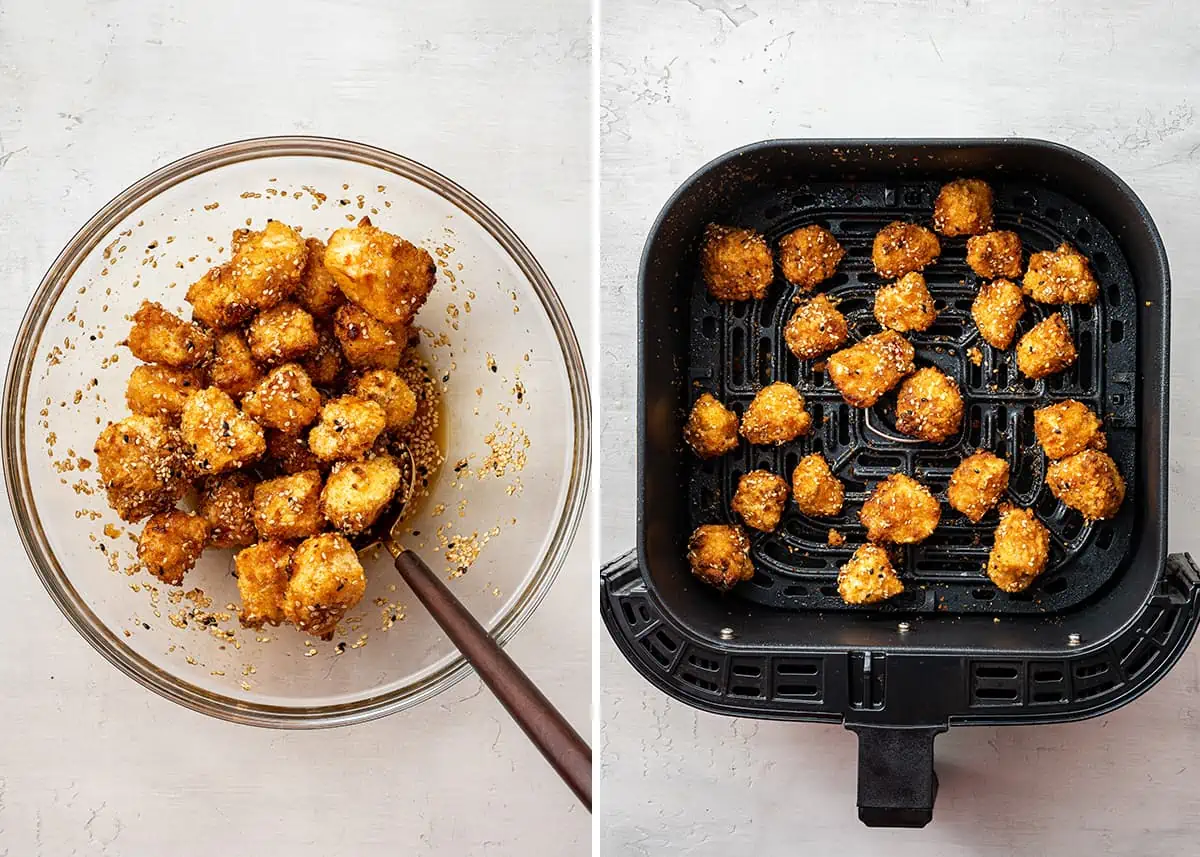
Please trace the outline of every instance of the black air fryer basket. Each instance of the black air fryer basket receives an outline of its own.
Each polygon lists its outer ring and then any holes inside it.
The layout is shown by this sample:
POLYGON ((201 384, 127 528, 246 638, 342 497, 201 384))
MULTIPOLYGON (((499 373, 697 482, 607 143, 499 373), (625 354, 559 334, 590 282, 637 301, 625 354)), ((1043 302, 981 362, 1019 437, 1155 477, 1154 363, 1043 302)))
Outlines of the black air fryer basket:
MULTIPOLYGON (((1188 555, 1166 555, 1169 278, 1164 248, 1148 212, 1126 184, 1093 159, 1060 145, 1026 139, 886 142, 769 141, 728 153, 694 174, 666 204, 647 241, 640 273, 639 547, 603 570, 601 609, 612 636, 631 663, 655 686, 696 708, 743 717, 841 722, 860 736, 858 814, 870 826, 922 826, 930 821, 937 783, 933 770, 933 737, 951 725, 1048 723, 1082 719, 1116 709, 1142 693, 1176 663, 1196 630, 1200 574, 1188 555), (779 276, 763 301, 721 304, 706 295, 697 259, 705 225, 712 222, 758 228, 773 243, 799 225, 822 223, 848 251, 835 277, 821 288, 838 298, 855 339, 878 330, 870 307, 880 279, 872 271, 869 248, 876 232, 892 219, 928 222, 940 184, 959 175, 983 178, 994 188, 997 228, 1016 230, 1029 253, 1069 241, 1087 255, 1103 290, 1097 305, 1064 308, 1080 357, 1072 369, 1037 383, 1018 374, 1013 353, 994 350, 980 338, 969 315, 977 280, 965 263, 965 239, 943 239, 943 255, 925 276, 941 311, 933 329, 911 336, 919 364, 935 364, 960 383, 967 404, 962 433, 943 444, 917 444, 894 431, 894 414, 885 403, 865 411, 846 406, 817 361, 798 361, 781 337, 796 291, 779 276), (944 505, 942 523, 927 543, 907 549, 899 567, 905 593, 877 608, 848 608, 836 594, 836 572, 865 537, 857 513, 875 483, 896 470, 916 476, 943 500, 950 473, 961 458, 982 446, 1011 462, 1010 500, 1034 509, 1053 535, 1047 572, 1024 594, 1003 594, 983 574, 997 513, 974 525, 944 505), (729 502, 740 474, 759 467, 788 477, 800 456, 820 450, 847 486, 846 508, 838 519, 807 519, 791 503, 776 533, 753 535, 754 579, 723 596, 691 577, 685 557, 687 537, 698 524, 730 521, 729 502), (1045 462, 1031 430, 1033 408, 1067 398, 1082 400, 1104 416, 1110 451, 1129 486, 1117 518, 1090 524, 1054 499, 1044 483, 1045 462), (797 384, 817 426, 810 437, 776 448, 742 446, 723 458, 702 462, 682 444, 682 428, 694 398, 707 391, 739 412, 762 386, 778 379, 797 384), (841 548, 826 544, 830 526, 847 537, 841 548)), ((1051 311, 1031 304, 1018 336, 1051 311)))

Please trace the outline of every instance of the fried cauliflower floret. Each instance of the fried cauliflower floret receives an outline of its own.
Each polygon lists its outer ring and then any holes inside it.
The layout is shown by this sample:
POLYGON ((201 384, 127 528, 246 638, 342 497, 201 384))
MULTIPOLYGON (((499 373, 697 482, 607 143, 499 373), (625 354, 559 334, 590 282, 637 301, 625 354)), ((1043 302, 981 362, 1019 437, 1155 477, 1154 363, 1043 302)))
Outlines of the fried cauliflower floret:
POLYGON ((1099 287, 1086 258, 1068 243, 1063 242, 1055 251, 1043 251, 1032 254, 1023 281, 1023 291, 1035 301, 1052 304, 1094 304, 1099 294, 1099 287))
POLYGON ((947 236, 976 235, 989 231, 993 224, 993 192, 987 183, 978 179, 958 179, 948 183, 942 187, 935 202, 933 220, 935 229, 940 233, 947 236))
POLYGON ((778 526, 788 495, 788 486, 786 480, 779 476, 764 470, 756 470, 745 474, 741 477, 731 504, 732 510, 751 528, 765 532, 772 532, 778 526))
POLYGON ((860 511, 860 521, 867 530, 867 538, 873 542, 886 542, 900 544, 915 544, 923 541, 933 533, 940 519, 940 506, 928 489, 907 475, 897 473, 878 483, 860 511))
POLYGON ((1101 520, 1114 517, 1123 502, 1126 486, 1114 460, 1104 452, 1088 449, 1052 463, 1047 470, 1046 481, 1053 495, 1066 505, 1080 511, 1086 520, 1101 520))
POLYGON ((1010 470, 1008 462, 987 451, 980 450, 961 461, 952 474, 947 494, 948 504, 974 523, 978 523, 987 512, 1000 500, 1008 486, 1010 470))
POLYGON ((1103 422, 1089 407, 1075 400, 1067 400, 1035 410, 1033 424, 1034 432, 1047 457, 1051 459, 1061 459, 1089 448, 1100 450, 1106 449, 1106 438, 1103 431, 1103 422))
POLYGON ((851 558, 839 571, 837 583, 839 594, 845 603, 853 605, 862 605, 879 603, 903 592, 903 584, 893 568, 886 550, 876 545, 864 544, 857 549, 851 558))
POLYGON ((831 355, 827 363, 827 371, 830 378, 848 404, 855 407, 871 407, 886 393, 914 370, 914 348, 904 337, 892 330, 866 337, 856 344, 831 355))
POLYGON ((184 369, 196 367, 205 361, 211 352, 213 343, 211 334, 196 324, 184 321, 155 302, 144 301, 133 317, 133 323, 126 342, 133 355, 144 362, 184 369))
POLYGON ((771 249, 761 234, 749 229, 711 224, 707 227, 701 257, 703 277, 710 294, 715 299, 725 301, 739 301, 763 298, 774 278, 774 268, 771 249))
POLYGON ((1078 355, 1065 320, 1061 314, 1055 313, 1040 322, 1019 340, 1016 350, 1018 369, 1026 376, 1033 379, 1040 379, 1064 370, 1075 362, 1078 355))
POLYGON ((844 501, 844 485, 832 472, 825 458, 820 453, 812 453, 799 461, 792 474, 792 492, 798 507, 805 515, 817 517, 831 517, 840 514, 844 501))
POLYGON ((1010 231, 994 231, 979 235, 975 235, 967 239, 966 260, 971 269, 980 277, 986 280, 1001 278, 1016 279, 1022 275, 1022 245, 1017 233, 1010 231))
POLYGON ((203 517, 175 510, 154 514, 147 522, 140 536, 137 547, 137 557, 147 571, 168 585, 177 586, 181 585, 186 572, 192 569, 206 546, 209 534, 209 524, 203 517))
POLYGON ((266 449, 262 428, 252 419, 241 412, 227 394, 215 387, 209 387, 190 396, 185 404, 181 419, 181 435, 193 452, 196 469, 203 474, 214 475, 237 469, 258 459, 266 449))
POLYGON ((740 428, 741 435, 753 445, 783 444, 811 431, 812 417, 805 409, 804 398, 793 385, 782 382, 776 382, 761 389, 744 412, 740 428))
POLYGON ((800 359, 811 359, 825 354, 843 345, 848 337, 848 325, 846 319, 831 300, 824 294, 820 294, 799 304, 785 327, 784 338, 789 350, 800 359))
POLYGON ((920 225, 896 220, 884 227, 876 236, 873 243, 872 258, 876 271, 880 276, 890 279, 897 279, 909 273, 921 270, 938 258, 941 251, 940 243, 934 233, 920 225))
POLYGON ((336 463, 328 477, 320 498, 321 510, 332 527, 348 534, 357 534, 371 526, 393 499, 401 483, 401 469, 391 456, 384 455, 361 461, 344 461, 336 463))
POLYGON ((329 401, 321 408, 319 421, 309 434, 309 447, 320 460, 328 462, 360 458, 368 452, 386 426, 386 417, 383 408, 375 402, 349 395, 329 401))
POLYGON ((342 378, 345 365, 341 346, 331 328, 323 326, 318 328, 318 345, 301 359, 301 363, 314 385, 326 388, 335 387, 342 378))
POLYGON ((324 470, 329 468, 329 464, 318 459, 309 447, 306 434, 289 435, 279 431, 269 429, 265 432, 267 447, 266 458, 283 474, 293 474, 312 469, 324 470))
POLYGON ((384 409, 387 431, 394 431, 404 428, 414 419, 417 409, 417 400, 416 395, 406 382, 394 371, 383 369, 367 371, 357 378, 353 386, 353 392, 361 398, 376 402, 384 409))
POLYGON ((237 553, 235 557, 235 573, 242 606, 239 615, 241 623, 247 627, 259 628, 264 624, 277 625, 285 620, 284 601, 289 581, 290 567, 293 550, 286 542, 272 540, 253 544, 237 553))
POLYGON ((999 279, 981 286, 977 295, 972 304, 972 316, 983 339, 993 347, 999 349, 1007 349, 1011 344, 1016 332, 1018 324, 1026 309, 1022 292, 1016 284, 1006 279, 999 279))
POLYGON ((738 417, 709 393, 704 393, 697 400, 693 406, 683 432, 685 441, 699 457, 706 459, 717 457, 735 449, 738 444, 738 417))
POLYGON ((271 365, 299 358, 318 346, 318 336, 312 316, 297 304, 290 301, 285 301, 256 315, 247 328, 247 337, 252 356, 259 363, 271 365))
POLYGON ((754 569, 749 556, 750 542, 742 528, 738 526, 722 525, 702 525, 693 532, 689 540, 687 558, 693 574, 706 583, 722 591, 728 591, 738 583, 749 580, 754 577, 754 569))
POLYGON ((428 252, 397 236, 373 226, 368 218, 364 216, 357 226, 338 229, 331 235, 324 257, 325 266, 347 298, 387 325, 403 327, 409 325, 434 286, 437 266, 428 252))
POLYGON ((933 324, 937 317, 934 300, 927 287, 925 279, 922 274, 915 272, 904 275, 897 283, 881 287, 876 293, 874 304, 874 316, 882 327, 903 333, 911 331, 925 331, 933 324))
POLYGON ((1023 591, 1045 570, 1049 555, 1050 536, 1046 527, 1039 521, 1031 510, 1003 506, 1000 513, 1000 522, 995 530, 993 547, 990 552, 987 567, 987 575, 997 587, 1006 592, 1014 593, 1023 591))
POLYGON ((109 425, 102 430, 94 447, 98 469, 110 505, 124 521, 135 522, 155 513, 170 510, 186 491, 192 471, 180 432, 159 418, 135 415, 109 425))
POLYGON ((131 412, 141 415, 159 417, 171 423, 177 424, 185 401, 189 395, 204 386, 204 373, 199 369, 176 369, 166 366, 148 364, 136 366, 131 373, 126 390, 126 402, 131 412))
POLYGON ((258 537, 254 521, 253 497, 255 484, 253 479, 243 472, 207 478, 203 485, 198 510, 210 526, 210 546, 223 549, 253 544, 258 537))
POLYGON ((289 297, 297 288, 307 259, 308 249, 303 239, 294 229, 278 221, 269 221, 263 230, 252 232, 241 230, 235 233, 232 242, 233 256, 228 262, 209 271, 189 288, 186 297, 197 319, 214 328, 229 328, 245 322, 256 313, 270 308, 289 297))
POLYGON ((253 499, 254 521, 259 536, 263 539, 296 539, 315 535, 323 528, 324 522, 320 509, 321 475, 318 470, 310 470, 261 482, 254 487, 253 499))
POLYGON ((248 344, 240 332, 231 330, 221 333, 216 339, 213 359, 208 367, 210 383, 235 398, 243 396, 262 379, 262 371, 254 360, 248 344))
POLYGON ((324 258, 326 251, 325 243, 314 237, 308 237, 305 242, 308 250, 307 260, 295 293, 296 300, 316 319, 329 319, 334 311, 346 301, 345 297, 332 274, 325 266, 324 258))
POLYGON ((923 367, 902 382, 897 395, 896 416, 896 428, 906 435, 930 442, 942 442, 958 432, 961 426, 963 414, 963 400, 957 383, 936 367, 923 367))
POLYGON ((357 368, 383 368, 395 370, 399 365, 406 343, 406 339, 356 305, 348 303, 339 308, 334 314, 334 333, 349 364, 357 368))
POLYGON ((806 291, 811 289, 833 276, 846 252, 831 232, 819 225, 809 225, 795 230, 784 236, 779 243, 780 266, 786 280, 806 291))
POLYGON ((287 363, 274 369, 244 397, 242 404, 243 411, 262 425, 292 435, 297 434, 316 420, 321 404, 321 396, 313 386, 307 374, 302 367, 294 363, 287 363))
POLYGON ((321 637, 329 638, 346 612, 357 604, 365 591, 366 583, 364 571, 352 546, 342 535, 330 533, 307 539, 294 550, 291 562, 291 575, 284 598, 284 614, 287 620, 303 631, 321 637))

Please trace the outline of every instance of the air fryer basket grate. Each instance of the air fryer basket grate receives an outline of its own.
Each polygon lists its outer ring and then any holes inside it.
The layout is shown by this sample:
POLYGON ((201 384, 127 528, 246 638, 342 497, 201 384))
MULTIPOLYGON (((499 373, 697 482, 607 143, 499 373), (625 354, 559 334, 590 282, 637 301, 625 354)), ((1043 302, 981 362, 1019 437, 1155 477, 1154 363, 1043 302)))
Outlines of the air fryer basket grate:
MULTIPOLYGON (((894 430, 894 393, 869 410, 847 406, 823 370, 824 359, 799 361, 788 350, 781 336, 799 291, 779 275, 764 301, 721 304, 709 298, 697 271, 691 303, 689 377, 694 397, 709 391, 740 415, 759 388, 777 379, 798 385, 815 420, 812 435, 777 448, 742 445, 734 453, 705 463, 691 456, 688 484, 691 526, 732 519, 728 506, 741 474, 760 467, 788 478, 801 456, 822 452, 847 488, 843 514, 830 520, 805 517, 790 503, 776 533, 754 535, 752 553, 757 575, 733 595, 777 607, 804 610, 851 610, 836 593, 836 572, 865 537, 857 515, 875 483, 897 470, 916 477, 942 501, 942 522, 924 544, 905 548, 898 567, 906 588, 903 594, 873 609, 909 613, 1041 613, 1069 609, 1100 590, 1127 558, 1136 513, 1136 296, 1129 267, 1112 235, 1082 207, 1039 185, 994 180, 996 228, 1017 231, 1027 254, 1070 242, 1087 255, 1102 289, 1097 305, 1063 308, 1080 356, 1074 368, 1034 383, 1017 372, 1014 353, 994 350, 979 336, 969 312, 979 280, 966 264, 964 238, 942 238, 943 254, 924 274, 941 313, 929 332, 910 334, 919 365, 936 365, 961 385, 966 406, 960 435, 940 445, 914 441, 894 430), (1045 574, 1025 593, 1007 594, 994 587, 983 573, 998 513, 973 524, 944 503, 953 467, 977 448, 990 449, 1011 463, 1009 501, 1034 509, 1052 533, 1051 561, 1045 574), (1066 398, 1085 402, 1104 417, 1110 452, 1128 484, 1127 500, 1116 519, 1091 525, 1057 501, 1044 483, 1045 461, 1031 429, 1033 409, 1066 398), (842 547, 827 545, 830 527, 847 538, 842 547)), ((752 199, 725 214, 724 222, 759 229, 772 244, 796 227, 816 222, 830 229, 847 251, 837 274, 820 288, 838 300, 855 340, 879 330, 872 313, 874 291, 884 281, 874 273, 870 258, 873 236, 888 222, 899 219, 928 223, 939 181, 815 183, 752 199)), ((1018 337, 1056 308, 1029 303, 1018 337)))

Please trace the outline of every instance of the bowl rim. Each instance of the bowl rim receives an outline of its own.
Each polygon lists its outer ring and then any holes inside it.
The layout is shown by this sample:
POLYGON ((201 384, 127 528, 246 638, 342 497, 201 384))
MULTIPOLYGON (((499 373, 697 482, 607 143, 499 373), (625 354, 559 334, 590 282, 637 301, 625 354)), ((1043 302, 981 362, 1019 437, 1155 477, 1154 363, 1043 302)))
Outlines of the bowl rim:
POLYGON ((346 703, 299 707, 247 702, 203 689, 157 666, 128 646, 92 612, 71 584, 51 550, 33 502, 25 450, 26 404, 37 344, 59 298, 80 265, 114 227, 156 195, 191 178, 225 166, 270 157, 330 157, 383 169, 440 195, 484 228, 518 266, 533 288, 555 332, 571 391, 574 443, 566 498, 539 567, 518 599, 489 631, 502 646, 524 625, 548 591, 561 568, 581 522, 591 475, 591 408, 586 366, 571 321, 547 274, 524 243, 492 209, 451 179, 415 160, 372 145, 331 137, 292 135, 243 139, 200 150, 160 167, 124 189, 97 212, 73 236, 52 263, 35 290, 16 334, 5 375, 0 447, 10 509, 28 557, 49 595, 73 627, 110 663, 148 689, 191 710, 236 723, 275 728, 310 729, 362 723, 415 706, 443 692, 473 671, 461 654, 414 685, 346 703))

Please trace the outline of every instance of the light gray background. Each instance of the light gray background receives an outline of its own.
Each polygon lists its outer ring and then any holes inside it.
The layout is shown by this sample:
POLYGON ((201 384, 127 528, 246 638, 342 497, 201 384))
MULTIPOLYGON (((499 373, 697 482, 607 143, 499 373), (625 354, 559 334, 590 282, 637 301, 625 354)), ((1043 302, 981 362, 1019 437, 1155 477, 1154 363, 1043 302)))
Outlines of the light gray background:
MULTIPOLYGON (((605 0, 602 27, 602 556, 613 557, 634 543, 635 317, 636 264, 651 222, 674 187, 708 160, 739 145, 769 137, 1031 136, 1057 140, 1094 155, 1123 176, 1147 204, 1164 236, 1174 273, 1169 542, 1174 550, 1196 549, 1200 467, 1197 456, 1200 294, 1191 280, 1200 262, 1200 102, 1200 7, 1181 2, 981 2, 769 2, 765 0, 605 0)), ((856 740, 839 727, 735 720, 702 714, 667 698, 638 677, 606 637, 601 644, 604 855, 832 854, 943 855, 1200 854, 1200 645, 1147 696, 1110 717, 1058 727, 956 730, 936 740, 941 789, 933 826, 921 831, 870 831, 855 816, 856 740)))
MULTIPOLYGON (((386 147, 428 164, 472 190, 508 221, 549 271, 575 321, 585 352, 591 350, 590 211, 590 21, 586 0, 519 4, 310 1, 282 3, 0 0, 0 341, 6 354, 27 300, 56 253, 92 213, 134 179, 190 151, 250 135, 306 133, 340 136, 386 147)), ((305 733, 271 732, 210 720, 157 698, 111 668, 63 620, 35 578, 6 514, 0 532, 5 579, 0 614, 0 855, 189 855, 286 853, 296 855, 574 855, 586 852, 590 838, 588 817, 475 677, 413 711, 357 728, 305 733)), ((591 538, 584 532, 546 601, 508 648, 582 733, 589 733, 590 666, 591 538)))

